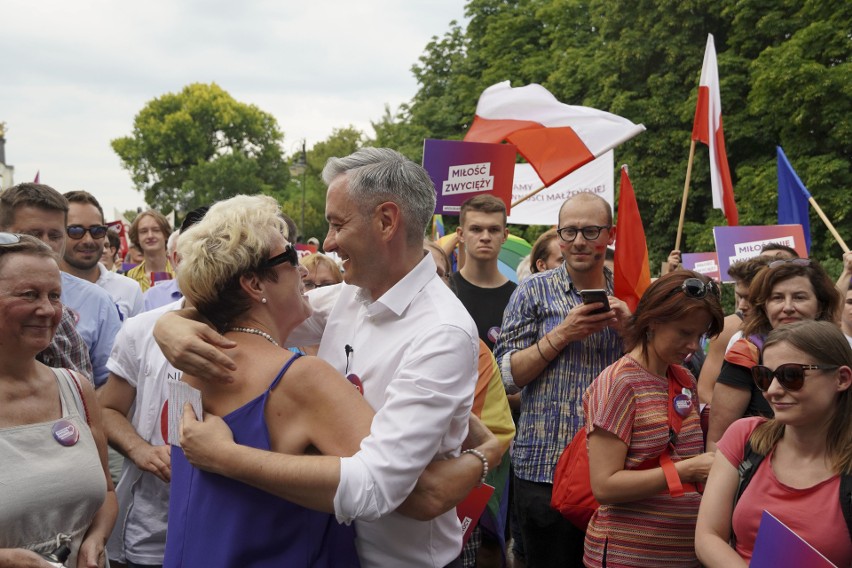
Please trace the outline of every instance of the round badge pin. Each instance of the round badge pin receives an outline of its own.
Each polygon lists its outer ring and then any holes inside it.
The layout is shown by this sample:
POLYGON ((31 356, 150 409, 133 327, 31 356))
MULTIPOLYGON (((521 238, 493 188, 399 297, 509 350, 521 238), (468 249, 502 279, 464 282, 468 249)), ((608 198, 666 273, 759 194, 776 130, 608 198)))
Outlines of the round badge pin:
POLYGON ((673 405, 676 412, 682 417, 687 416, 690 412, 692 408, 692 402, 691 398, 683 394, 679 394, 673 398, 673 405))
POLYGON ((496 343, 499 337, 501 329, 500 327, 495 326, 490 328, 487 332, 487 337, 492 343, 496 343))
POLYGON ((52 428, 53 435, 57 442, 64 446, 73 446, 78 442, 80 435, 78 428, 70 421, 63 419, 55 423, 52 428))

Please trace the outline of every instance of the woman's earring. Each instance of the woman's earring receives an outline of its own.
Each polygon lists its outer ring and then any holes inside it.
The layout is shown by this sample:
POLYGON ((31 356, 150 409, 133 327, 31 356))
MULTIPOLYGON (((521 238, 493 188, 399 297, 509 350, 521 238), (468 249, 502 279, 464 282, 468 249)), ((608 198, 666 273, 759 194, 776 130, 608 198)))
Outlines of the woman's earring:
POLYGON ((261 300, 261 303, 266 304, 267 302, 267 300, 264 296, 261 300))

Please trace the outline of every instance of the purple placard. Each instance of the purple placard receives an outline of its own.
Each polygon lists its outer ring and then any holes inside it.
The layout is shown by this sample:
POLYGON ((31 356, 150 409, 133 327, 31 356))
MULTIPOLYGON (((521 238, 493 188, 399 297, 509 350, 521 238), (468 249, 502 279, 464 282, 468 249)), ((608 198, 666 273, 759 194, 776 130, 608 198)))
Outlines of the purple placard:
POLYGON ((716 253, 712 252, 702 252, 698 253, 684 253, 682 256, 682 268, 694 271, 704 275, 716 281, 720 281, 720 275, 718 261, 716 253))
POLYGON ((436 189, 437 200, 435 214, 459 215, 460 206, 471 197, 482 194, 490 194, 502 200, 509 212, 514 173, 516 148, 512 145, 426 139, 424 143, 423 166, 428 172, 436 189))
POLYGON ((838 567, 798 535, 767 511, 763 511, 753 551, 750 568, 836 568, 838 567))
POLYGON ((790 225, 758 226, 720 226, 713 229, 721 276, 723 282, 734 282, 728 275, 728 270, 733 263, 758 256, 763 245, 770 242, 775 242, 789 246, 796 250, 799 255, 806 258, 808 254, 801 225, 790 225))

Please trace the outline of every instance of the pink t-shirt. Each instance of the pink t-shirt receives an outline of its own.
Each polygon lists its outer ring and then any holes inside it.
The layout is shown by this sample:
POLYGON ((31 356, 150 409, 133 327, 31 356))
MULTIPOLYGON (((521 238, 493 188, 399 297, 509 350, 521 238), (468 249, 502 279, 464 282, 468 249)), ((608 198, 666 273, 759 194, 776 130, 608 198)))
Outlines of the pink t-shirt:
MULTIPOLYGON (((852 566, 852 544, 839 502, 839 491, 840 477, 836 475, 810 488, 798 489, 786 486, 777 479, 771 465, 773 453, 771 452, 760 464, 746 490, 738 502, 733 513, 732 525, 736 540, 736 550, 745 560, 750 561, 763 510, 768 511, 837 566, 852 566)), ((745 444, 754 429, 766 419, 759 417, 751 417, 739 420, 732 424, 717 444, 717 448, 736 469, 744 457, 745 444)))

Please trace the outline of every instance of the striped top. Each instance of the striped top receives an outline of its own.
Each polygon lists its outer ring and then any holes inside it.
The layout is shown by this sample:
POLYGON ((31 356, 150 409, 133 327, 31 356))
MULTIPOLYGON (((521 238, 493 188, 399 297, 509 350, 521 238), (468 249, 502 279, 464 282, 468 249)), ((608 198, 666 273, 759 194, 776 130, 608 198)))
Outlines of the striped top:
MULTIPOLYGON (((695 492, 675 499, 665 492, 638 501, 601 506, 591 519, 586 534, 584 564, 594 568, 603 566, 604 546, 607 566, 699 566, 694 550, 694 531, 701 496, 695 492)), ((632 357, 625 355, 601 374, 586 392, 584 398, 587 432, 601 428, 615 435, 628 446, 625 469, 634 469, 645 461, 659 456, 666 447, 669 435, 668 416, 668 379, 651 373, 639 365, 632 357)), ((671 457, 674 462, 701 454, 704 443, 697 410, 698 402, 693 377, 693 411, 684 419, 671 457)))
MULTIPOLYGON (((521 413, 512 455, 515 475, 524 480, 552 484, 555 465, 564 448, 583 424, 583 394, 593 379, 622 355, 622 340, 613 329, 607 329, 569 344, 546 368, 539 377, 525 386, 521 392, 521 413)), ((564 263, 557 268, 532 275, 518 285, 505 310, 502 329, 494 350, 495 356, 501 367, 504 384, 510 393, 519 391, 511 376, 510 358, 513 352, 529 348, 564 320, 570 310, 582 304, 582 298, 570 279, 564 263)), ((604 268, 607 294, 613 294, 612 272, 604 268)))

